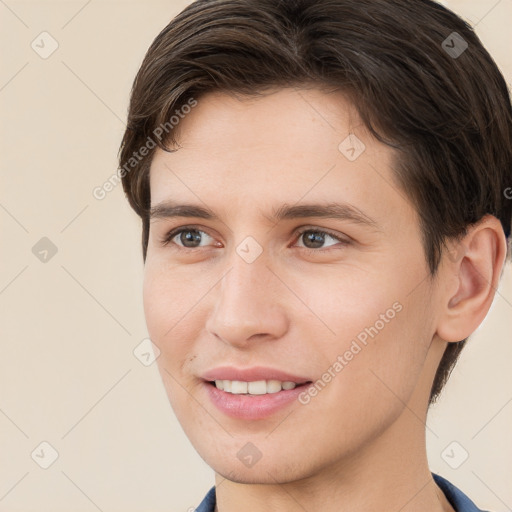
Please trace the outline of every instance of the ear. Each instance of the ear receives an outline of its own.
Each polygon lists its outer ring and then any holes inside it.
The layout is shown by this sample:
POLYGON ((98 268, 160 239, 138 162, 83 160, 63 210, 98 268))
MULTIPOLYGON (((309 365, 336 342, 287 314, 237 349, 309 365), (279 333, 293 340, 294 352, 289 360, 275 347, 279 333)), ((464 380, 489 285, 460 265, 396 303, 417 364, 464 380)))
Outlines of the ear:
POLYGON ((441 312, 436 333, 442 339, 449 342, 456 342, 465 339, 477 329, 489 311, 495 295, 501 275, 507 251, 507 242, 501 224, 497 218, 487 214, 483 219, 469 228, 467 233, 459 242, 451 242, 448 251, 444 251, 443 258, 445 267, 443 279, 447 279, 447 285, 442 296, 441 312))

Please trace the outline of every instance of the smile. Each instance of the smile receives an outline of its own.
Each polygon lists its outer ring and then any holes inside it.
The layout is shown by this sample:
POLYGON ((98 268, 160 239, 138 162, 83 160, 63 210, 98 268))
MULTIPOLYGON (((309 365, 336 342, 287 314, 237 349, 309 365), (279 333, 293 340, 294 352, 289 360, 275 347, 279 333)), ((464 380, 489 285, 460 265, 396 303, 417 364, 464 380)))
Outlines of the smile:
POLYGON ((215 385, 217 389, 233 394, 261 395, 277 393, 283 390, 291 390, 300 384, 290 381, 266 380, 250 381, 250 382, 235 380, 215 380, 213 384, 215 385))

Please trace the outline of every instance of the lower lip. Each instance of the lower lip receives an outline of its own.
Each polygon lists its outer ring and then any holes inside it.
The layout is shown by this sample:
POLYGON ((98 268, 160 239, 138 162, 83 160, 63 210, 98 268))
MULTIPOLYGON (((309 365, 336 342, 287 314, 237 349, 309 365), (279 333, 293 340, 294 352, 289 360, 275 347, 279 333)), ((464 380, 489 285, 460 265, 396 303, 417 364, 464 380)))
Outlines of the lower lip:
POLYGON ((301 393, 305 391, 310 384, 302 385, 290 390, 282 390, 276 393, 260 395, 233 394, 218 389, 212 384, 205 382, 204 385, 209 396, 214 405, 221 411, 227 415, 239 419, 252 420, 263 419, 268 417, 289 405, 295 401, 301 393))

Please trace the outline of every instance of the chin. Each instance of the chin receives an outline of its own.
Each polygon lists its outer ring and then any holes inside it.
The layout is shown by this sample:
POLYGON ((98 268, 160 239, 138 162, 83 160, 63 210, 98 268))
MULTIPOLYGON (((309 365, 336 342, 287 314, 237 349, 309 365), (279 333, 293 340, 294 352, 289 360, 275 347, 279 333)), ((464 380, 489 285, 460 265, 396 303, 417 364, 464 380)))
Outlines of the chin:
POLYGON ((274 464, 268 469, 265 464, 258 467, 233 469, 230 465, 217 465, 211 466, 215 473, 233 482, 243 484, 283 484, 299 480, 307 476, 306 474, 296 474, 283 467, 279 467, 274 464))

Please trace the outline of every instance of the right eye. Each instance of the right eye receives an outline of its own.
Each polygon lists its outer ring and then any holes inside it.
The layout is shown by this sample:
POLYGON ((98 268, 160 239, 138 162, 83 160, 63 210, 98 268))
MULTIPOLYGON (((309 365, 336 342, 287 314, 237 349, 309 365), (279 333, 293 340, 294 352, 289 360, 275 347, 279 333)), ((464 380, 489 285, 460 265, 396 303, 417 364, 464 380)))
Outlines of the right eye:
POLYGON ((187 249, 194 249, 206 246, 200 244, 208 239, 215 240, 208 233, 195 227, 186 226, 186 227, 175 228, 163 236, 160 242, 164 247, 172 243, 180 248, 187 249))

